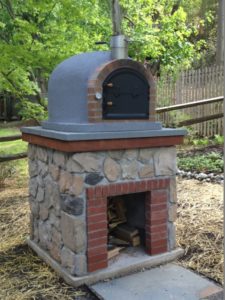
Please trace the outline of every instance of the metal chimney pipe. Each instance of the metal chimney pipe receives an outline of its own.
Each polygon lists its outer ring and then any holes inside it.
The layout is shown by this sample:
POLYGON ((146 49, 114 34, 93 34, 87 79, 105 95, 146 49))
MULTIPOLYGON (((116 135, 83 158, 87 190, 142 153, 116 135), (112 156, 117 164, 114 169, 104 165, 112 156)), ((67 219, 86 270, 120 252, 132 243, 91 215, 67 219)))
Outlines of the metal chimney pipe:
POLYGON ((124 59, 128 58, 128 42, 126 38, 126 36, 122 35, 115 35, 117 36, 112 36, 110 43, 111 51, 111 58, 114 59, 124 59))
POLYGON ((122 24, 122 16, 120 7, 119 2, 118 0, 112 0, 112 17, 113 31, 113 35, 110 42, 111 50, 111 58, 114 59, 124 59, 128 57, 128 45, 126 37, 124 35, 123 36, 121 22, 122 24))

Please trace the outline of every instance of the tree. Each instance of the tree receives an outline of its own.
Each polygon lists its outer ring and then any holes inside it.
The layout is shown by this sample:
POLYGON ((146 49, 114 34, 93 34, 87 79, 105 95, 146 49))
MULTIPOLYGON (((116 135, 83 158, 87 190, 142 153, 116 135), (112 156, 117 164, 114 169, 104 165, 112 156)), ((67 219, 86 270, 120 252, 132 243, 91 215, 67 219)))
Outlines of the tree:
MULTIPOLYGON (((83 52, 97 50, 108 50, 108 45, 96 46, 94 42, 105 40, 109 42, 112 32, 111 9, 111 0, 47 0, 43 1, 31 0, 0 0, 0 51, 1 55, 0 68, 0 90, 11 94, 20 100, 21 106, 24 111, 29 111, 37 117, 41 115, 45 116, 45 102, 42 94, 46 92, 46 83, 51 72, 56 65, 67 57, 83 52), (35 98, 36 104, 28 101, 31 97, 35 98), (38 114, 34 114, 38 107, 38 114)), ((185 66, 189 65, 195 53, 195 45, 188 40, 194 29, 186 23, 187 15, 181 5, 181 1, 169 0, 120 0, 123 13, 122 27, 124 32, 132 41, 129 46, 129 55, 134 58, 143 61, 147 60, 157 72, 163 69, 174 70, 180 65, 185 66)))

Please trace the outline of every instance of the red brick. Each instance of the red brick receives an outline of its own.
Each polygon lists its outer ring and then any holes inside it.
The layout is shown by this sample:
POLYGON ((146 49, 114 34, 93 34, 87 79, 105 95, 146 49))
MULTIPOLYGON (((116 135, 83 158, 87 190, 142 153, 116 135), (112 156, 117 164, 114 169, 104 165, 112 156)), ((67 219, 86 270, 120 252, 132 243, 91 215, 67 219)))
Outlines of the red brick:
POLYGON ((88 207, 87 210, 88 215, 91 216, 102 213, 106 213, 106 207, 104 206, 97 206, 95 207, 88 207))
POLYGON ((96 198, 98 199, 88 200, 87 202, 87 206, 90 207, 95 207, 99 206, 106 207, 107 203, 108 202, 104 199, 106 198, 96 198))
POLYGON ((116 184, 112 184, 108 187, 110 187, 109 189, 110 191, 110 195, 109 193, 110 196, 117 195, 116 190, 116 184))
POLYGON ((100 222, 105 221, 107 220, 107 216, 105 211, 104 213, 93 215, 89 215, 88 218, 88 224, 96 223, 100 222))
POLYGON ((159 254, 167 252, 167 245, 163 245, 165 246, 154 248, 153 247, 150 251, 150 254, 153 255, 159 254))
POLYGON ((156 188, 161 189, 165 189, 167 186, 166 179, 164 178, 158 181, 158 187, 156 188))
POLYGON ((107 197, 109 194, 109 186, 102 186, 102 195, 103 197, 107 197))
POLYGON ((129 191, 129 185, 126 181, 126 183, 123 183, 122 186, 122 192, 123 194, 127 194, 129 191))
POLYGON ((153 233, 158 233, 162 232, 167 231, 167 226, 166 222, 160 225, 152 226, 150 226, 146 225, 145 228, 146 232, 153 233))
POLYGON ((97 255, 89 257, 88 255, 88 262, 89 264, 98 263, 98 262, 107 260, 107 252, 105 253, 97 254, 97 255))
POLYGON ((151 202, 152 206, 154 204, 164 203, 162 202, 166 203, 167 202, 168 194, 167 196, 167 191, 165 190, 155 190, 151 192, 151 202))
POLYGON ((107 221, 103 221, 98 223, 87 224, 88 232, 91 232, 103 229, 107 227, 107 221))
POLYGON ((107 260, 102 260, 104 261, 101 261, 97 263, 88 264, 88 272, 93 272, 107 267, 108 265, 108 264, 107 260))
POLYGON ((136 191, 136 183, 134 182, 129 182, 129 191, 127 192, 131 193, 135 193, 136 191))
POLYGON ((154 233, 146 233, 146 239, 151 241, 152 242, 161 240, 166 239, 167 241, 167 233, 165 230, 164 232, 154 233))
POLYGON ((136 182, 136 191, 138 192, 142 192, 143 190, 142 186, 142 182, 141 181, 137 181, 139 182, 136 182))
POLYGON ((88 239, 88 248, 90 248, 95 247, 99 245, 103 245, 107 244, 107 235, 105 236, 100 237, 98 238, 92 239, 88 239))
POLYGON ((167 203, 163 203, 159 204, 158 203, 156 204, 152 204, 150 207, 151 212, 153 212, 165 210, 167 209, 167 203))
POLYGON ((99 238, 103 238, 107 236, 107 229, 106 227, 103 229, 97 230, 88 232, 88 240, 96 239, 99 238))
POLYGON ((96 197, 99 198, 100 197, 101 199, 102 195, 102 186, 97 186, 96 189, 96 197))
POLYGON ((88 199, 93 199, 91 200, 95 199, 95 188, 90 188, 86 189, 86 194, 88 199))
POLYGON ((151 210, 151 216, 150 214, 151 221, 160 220, 164 219, 165 221, 167 218, 167 211, 166 209, 164 210, 158 211, 154 211, 152 212, 151 210))
POLYGON ((140 182, 141 187, 141 191, 145 192, 147 189, 147 182, 145 180, 140 182))
POLYGON ((99 255, 100 254, 107 253, 107 246, 106 244, 104 245, 100 245, 96 247, 94 247, 88 248, 88 252, 87 250, 88 256, 89 258, 95 256, 99 255))
POLYGON ((153 180, 148 180, 147 183, 147 189, 150 190, 154 189, 155 185, 155 181, 153 180))
POLYGON ((116 191, 118 195, 122 194, 122 184, 118 183, 120 184, 116 184, 116 191))
POLYGON ((167 239, 163 239, 159 240, 151 241, 151 247, 152 249, 165 246, 166 244, 167 246, 167 239))

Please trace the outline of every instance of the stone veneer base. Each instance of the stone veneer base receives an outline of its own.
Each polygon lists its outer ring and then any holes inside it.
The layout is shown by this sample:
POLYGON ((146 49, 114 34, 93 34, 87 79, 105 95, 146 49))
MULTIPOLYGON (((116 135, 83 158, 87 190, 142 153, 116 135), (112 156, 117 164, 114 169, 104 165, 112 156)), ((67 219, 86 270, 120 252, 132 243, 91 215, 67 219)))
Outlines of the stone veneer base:
POLYGON ((129 260, 129 256, 127 254, 127 258, 122 257, 121 262, 120 260, 108 266, 108 268, 94 272, 88 275, 82 276, 77 277, 70 275, 68 271, 52 258, 51 258, 47 252, 42 249, 34 242, 27 238, 28 245, 37 253, 37 255, 41 258, 49 265, 63 278, 66 283, 75 287, 78 287, 84 284, 93 284, 97 282, 105 280, 124 276, 129 274, 147 269, 173 261, 184 254, 184 250, 180 248, 161 254, 152 256, 146 255, 142 252, 140 256, 137 255, 129 260))

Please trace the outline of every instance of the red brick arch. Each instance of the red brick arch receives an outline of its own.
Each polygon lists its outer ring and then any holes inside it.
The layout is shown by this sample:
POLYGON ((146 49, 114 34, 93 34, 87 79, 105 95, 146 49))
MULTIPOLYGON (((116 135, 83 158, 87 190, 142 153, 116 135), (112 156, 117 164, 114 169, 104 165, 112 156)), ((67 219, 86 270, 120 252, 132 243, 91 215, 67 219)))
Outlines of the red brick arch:
MULTIPOLYGON (((96 93, 102 94, 103 90, 102 89, 102 85, 105 79, 114 71, 124 67, 132 69, 142 74, 146 78, 148 82, 150 87, 149 108, 149 121, 155 122, 155 113, 156 91, 155 86, 154 79, 150 71, 145 68, 141 63, 134 61, 130 59, 121 59, 117 60, 114 60, 100 66, 96 70, 92 75, 88 82, 87 99, 88 97, 88 121, 92 123, 95 122, 111 122, 116 120, 103 120, 102 115, 102 101, 96 99, 96 93)), ((130 120, 131 122, 135 120, 130 120)), ((118 120, 115 121, 118 122, 118 120)))

